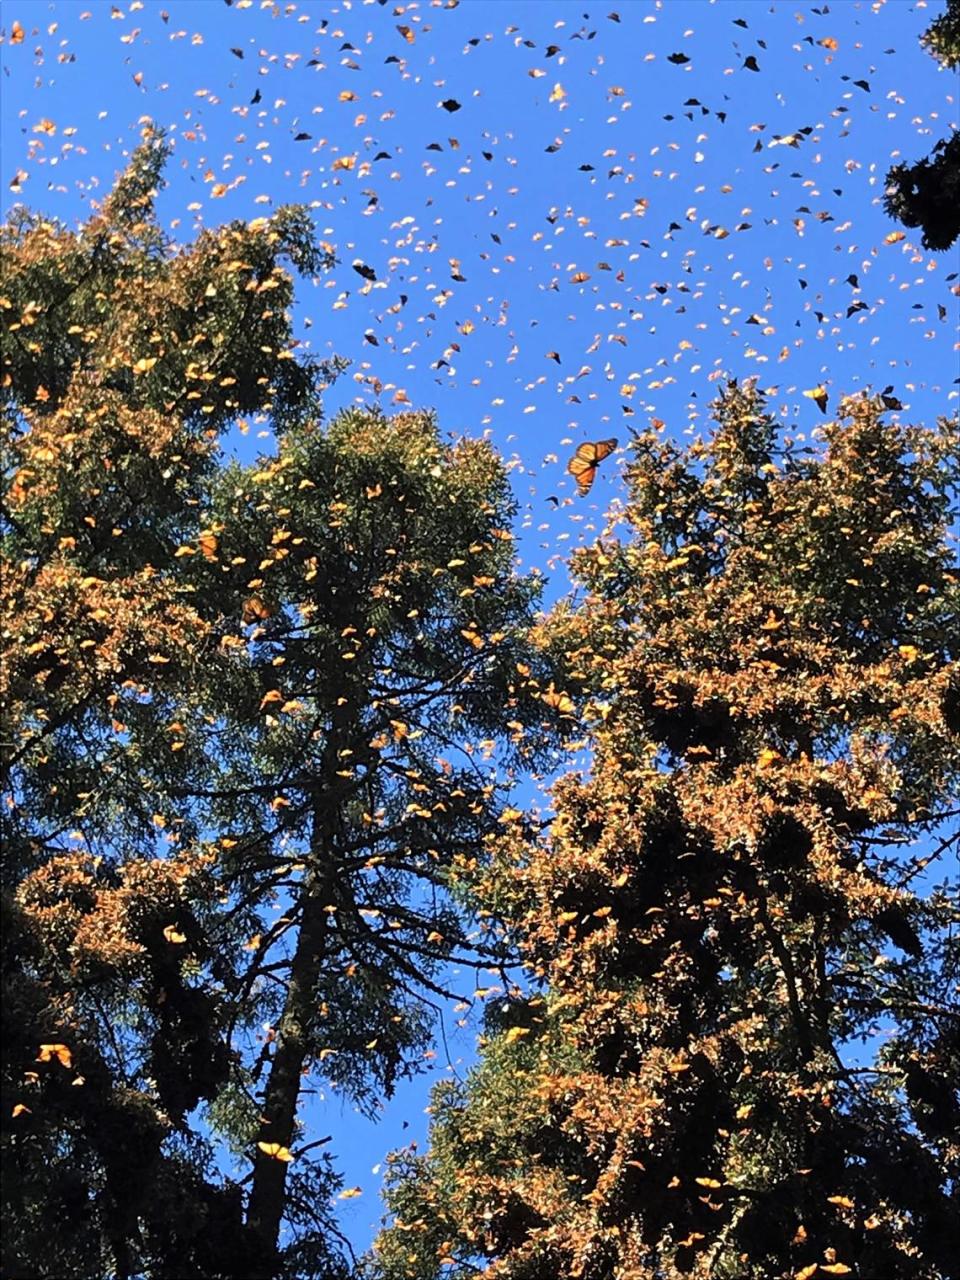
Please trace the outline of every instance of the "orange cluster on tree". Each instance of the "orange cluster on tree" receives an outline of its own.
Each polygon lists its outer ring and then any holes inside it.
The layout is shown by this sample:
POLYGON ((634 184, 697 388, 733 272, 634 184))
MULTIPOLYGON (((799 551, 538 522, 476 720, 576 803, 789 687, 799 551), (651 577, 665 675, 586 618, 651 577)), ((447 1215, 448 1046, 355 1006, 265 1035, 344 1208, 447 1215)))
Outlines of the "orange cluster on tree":
POLYGON ((958 1241, 951 1195, 960 1167, 956 1005, 948 991, 959 922, 955 886, 933 879, 938 857, 957 848, 960 694, 955 628, 960 582, 948 539, 951 488, 959 477, 956 423, 926 430, 887 423, 880 398, 847 398, 813 450, 785 437, 755 390, 730 383, 715 407, 715 433, 682 449, 653 432, 635 438, 623 517, 573 560, 580 596, 555 608, 539 632, 591 732, 591 773, 565 777, 554 788, 555 817, 544 839, 512 831, 471 886, 525 955, 531 982, 491 1010, 480 1062, 465 1084, 437 1088, 429 1153, 397 1152, 387 1196, 393 1218, 378 1241, 375 1274, 394 1280, 479 1275, 508 1278, 799 1280, 821 1274, 940 1280, 953 1268, 958 1241))
POLYGON ((22 1273, 125 1276, 162 1266, 201 1274, 244 1265, 240 1187, 208 1176, 209 1146, 184 1123, 200 1100, 218 1098, 236 1072, 222 1008, 228 969, 211 946, 212 920, 230 892, 210 875, 212 856, 198 841, 201 819, 169 794, 193 766, 179 765, 176 706, 189 698, 224 606, 201 601, 175 555, 180 543, 200 530, 221 432, 242 412, 275 414, 279 423, 316 412, 323 367, 308 358, 291 360, 290 279, 279 260, 311 272, 326 264, 302 209, 205 234, 192 246, 174 247, 160 232, 153 205, 168 147, 150 126, 140 146, 101 209, 75 231, 18 207, 0 231, 2 255, 3 554, 0 599, 3 657, 4 916, 3 1053, 5 1268, 22 1273))
POLYGON ((443 442, 430 414, 348 411, 322 426, 320 392, 335 371, 298 347, 291 330, 292 279, 282 262, 312 274, 330 263, 300 207, 202 233, 191 246, 173 246, 160 231, 153 205, 168 147, 151 127, 103 207, 75 232, 18 207, 2 230, 4 407, 2 631, 5 886, 3 1088, 7 1259, 12 1271, 76 1276, 313 1274, 344 1280, 351 1270, 328 1207, 341 1183, 323 1143, 306 1141, 300 1104, 319 1077, 370 1109, 429 1054, 433 1001, 447 997, 446 970, 455 960, 501 961, 500 940, 472 930, 452 899, 452 868, 481 865, 518 764, 534 762, 558 718, 542 689, 547 665, 527 641, 540 580, 516 573, 510 524, 516 508, 503 462, 486 441, 443 442), (243 467, 220 456, 223 433, 268 422, 274 451, 243 467), (215 1171, 218 1141, 252 1163, 248 1187, 215 1171))

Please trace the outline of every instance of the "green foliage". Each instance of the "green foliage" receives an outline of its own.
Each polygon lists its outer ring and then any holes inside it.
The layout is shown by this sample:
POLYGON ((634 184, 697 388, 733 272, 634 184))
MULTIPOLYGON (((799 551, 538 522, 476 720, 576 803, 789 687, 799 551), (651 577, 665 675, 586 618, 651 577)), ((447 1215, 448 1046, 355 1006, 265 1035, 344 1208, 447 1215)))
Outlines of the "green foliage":
MULTIPOLYGON (((960 134, 953 132, 950 136, 937 142, 930 156, 911 165, 899 163, 888 171, 885 204, 888 215, 911 228, 921 227, 923 247, 943 252, 952 246, 960 234, 960 134)), ((960 0, 947 0, 947 8, 924 33, 923 42, 944 68, 953 69, 960 60, 960 0)))
POLYGON ((911 228, 919 227, 923 229, 922 244, 926 248, 941 252, 952 247, 960 232, 960 134, 954 133, 949 138, 937 142, 930 158, 924 158, 912 165, 896 165, 887 174, 887 189, 885 204, 888 215, 911 228))
POLYGON ((0 589, 4 647, 5 1025, 3 1076, 7 1270, 39 1276, 346 1276, 348 1251, 327 1209, 339 1185, 333 1153, 316 1149, 297 1117, 307 1076, 321 1077, 373 1112, 398 1079, 420 1068, 451 960, 502 955, 498 940, 473 933, 454 905, 455 871, 483 863, 517 761, 534 760, 552 716, 531 682, 545 666, 526 643, 539 583, 514 574, 513 501, 501 459, 483 442, 444 444, 430 415, 349 411, 322 427, 319 394, 332 371, 298 348, 291 335, 292 278, 282 262, 312 273, 329 263, 302 208, 201 233, 193 245, 174 248, 159 230, 153 206, 168 148, 151 128, 101 210, 75 232, 21 209, 3 229, 4 572, 0 589), (278 450, 249 466, 227 465, 219 454, 220 433, 247 413, 273 425, 278 450), (201 1112, 249 1170, 246 1189, 215 1172, 213 1148, 196 1137, 201 1112))
POLYGON ((923 42, 944 67, 953 69, 960 61, 960 4, 955 0, 947 0, 946 8, 929 26, 923 37, 923 42))
POLYGON ((960 746, 957 700, 957 576, 948 537, 960 462, 955 421, 928 430, 886 423, 882 399, 846 398, 814 450, 787 439, 752 388, 730 383, 716 405, 714 434, 683 449, 651 431, 636 437, 623 519, 573 560, 580 593, 555 609, 538 631, 560 684, 591 731, 592 773, 556 783, 550 832, 539 838, 516 823, 472 881, 478 903, 497 912, 528 965, 533 996, 515 993, 491 1015, 479 1063, 463 1087, 436 1090, 429 1152, 395 1156, 386 1199, 392 1216, 369 1261, 370 1275, 396 1280, 477 1274, 524 1280, 553 1274, 603 1280, 762 1280, 829 1275, 947 1280, 956 1258, 955 1198, 960 1167, 956 1062, 957 878, 934 884, 932 869, 956 847, 960 746))

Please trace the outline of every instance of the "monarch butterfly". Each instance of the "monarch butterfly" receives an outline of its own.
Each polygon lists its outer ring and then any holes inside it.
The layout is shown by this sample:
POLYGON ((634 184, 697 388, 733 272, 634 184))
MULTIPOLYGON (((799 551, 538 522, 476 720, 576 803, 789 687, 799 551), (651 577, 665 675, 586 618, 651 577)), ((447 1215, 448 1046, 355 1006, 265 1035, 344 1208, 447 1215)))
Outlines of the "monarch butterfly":
POLYGON ((216 534, 211 530, 205 530, 199 535, 198 542, 199 547, 204 557, 208 560, 215 561, 217 558, 217 553, 219 545, 219 540, 216 534))
POLYGON ((288 1148, 278 1143, 261 1141, 257 1143, 258 1149, 268 1156, 282 1162, 287 1163, 293 1161, 294 1157, 288 1148))
POLYGON ((606 458, 616 449, 618 442, 615 437, 606 440, 593 442, 585 442, 579 446, 567 466, 567 470, 577 482, 579 495, 583 496, 588 493, 595 479, 598 464, 606 458))
POLYGON ((823 413, 827 413, 828 395, 826 388, 822 385, 816 387, 808 390, 804 390, 803 394, 814 401, 823 413))
POLYGON ((270 617, 272 612, 268 606, 257 596, 252 596, 243 602, 242 615, 242 621, 246 624, 265 620, 270 617))
POLYGON ((575 705, 568 693, 556 691, 552 682, 549 688, 541 696, 542 701, 562 714, 571 714, 576 710, 575 705))

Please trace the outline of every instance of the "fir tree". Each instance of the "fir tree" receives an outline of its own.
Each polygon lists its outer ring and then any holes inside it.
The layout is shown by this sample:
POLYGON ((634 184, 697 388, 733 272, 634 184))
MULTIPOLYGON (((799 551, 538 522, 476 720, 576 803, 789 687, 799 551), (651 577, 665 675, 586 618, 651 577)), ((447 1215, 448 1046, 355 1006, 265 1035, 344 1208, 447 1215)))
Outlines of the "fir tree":
POLYGON ((636 437, 621 526, 573 558, 579 595, 547 618, 539 637, 561 668, 566 700, 591 729, 593 768, 554 787, 555 818, 542 840, 517 831, 471 883, 525 958, 531 982, 491 1011, 478 1065, 465 1083, 437 1087, 429 1151, 396 1153, 388 1194, 392 1217, 370 1261, 371 1274, 391 1280, 582 1277, 586 1280, 804 1280, 825 1275, 891 1280, 947 1280, 960 1256, 956 1202, 960 1156, 956 836, 960 799, 960 684, 957 663, 958 577, 948 538, 959 465, 956 422, 926 429, 886 422, 881 398, 846 398, 815 451, 786 440, 755 391, 731 383, 717 405, 712 437, 681 449, 652 431, 636 437))
POLYGON ((5 1270, 22 1277, 345 1277, 353 1265, 329 1207, 341 1184, 327 1142, 306 1129, 299 1108, 320 1078, 374 1112, 400 1076, 422 1066, 451 960, 500 957, 499 942, 474 934, 450 894, 452 871, 481 862, 504 803, 510 757, 526 752, 549 708, 516 687, 523 660, 538 584, 513 572, 512 498, 502 461, 481 441, 444 444, 430 415, 352 411, 323 426, 319 393, 332 374, 292 338, 293 268, 312 275, 330 262, 302 208, 205 231, 188 247, 168 243, 153 209, 167 147, 151 129, 109 198, 76 232, 20 209, 3 229, 4 639, 4 1121, 5 1270), (251 416, 270 423, 278 446, 252 465, 227 464, 220 450, 224 431, 251 416), (238 1163, 226 1177, 225 1143, 238 1163))
MULTIPOLYGON (((937 252, 949 249, 960 235, 960 133, 955 132, 938 141, 930 155, 910 165, 900 163, 888 170, 885 202, 887 214, 909 228, 922 228, 922 245, 937 252)), ((960 0, 947 0, 947 8, 924 33, 923 42, 944 69, 954 70, 960 62, 960 0)))

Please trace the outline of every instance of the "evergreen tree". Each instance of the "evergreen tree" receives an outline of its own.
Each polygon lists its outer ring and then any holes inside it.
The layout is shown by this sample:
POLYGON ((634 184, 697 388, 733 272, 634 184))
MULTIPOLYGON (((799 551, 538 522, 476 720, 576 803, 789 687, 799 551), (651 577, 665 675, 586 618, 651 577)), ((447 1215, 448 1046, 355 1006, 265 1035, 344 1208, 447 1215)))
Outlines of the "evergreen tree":
MULTIPOLYGON (((930 156, 910 165, 898 164, 888 171, 885 202, 888 215, 909 227, 922 229, 922 243, 925 248, 937 251, 949 249, 960 235, 960 133, 955 131, 936 144, 930 156)), ((947 0, 947 8, 924 33, 923 42, 944 69, 954 70, 960 62, 960 0, 947 0)))
POLYGON ((455 958, 497 960, 500 943, 469 932, 450 895, 451 870, 481 862, 503 806, 509 755, 526 752, 549 708, 515 687, 523 661, 537 582, 514 574, 509 482, 492 448, 474 440, 445 446, 430 415, 350 412, 321 427, 319 393, 331 372, 298 349, 291 332, 292 267, 313 274, 328 263, 301 208, 204 232, 188 247, 167 243, 153 209, 167 147, 151 130, 107 201, 77 232, 20 209, 3 230, 4 638, 4 1120, 5 1271, 20 1277, 346 1277, 352 1266, 329 1207, 340 1182, 325 1141, 306 1131, 297 1110, 319 1076, 374 1111, 400 1075, 418 1069, 430 1042, 431 1002, 446 995, 445 967, 455 958), (271 422, 279 447, 250 466, 224 463, 219 437, 243 414, 271 422), (236 1181, 217 1170, 218 1137, 247 1168, 236 1181))
POLYGON ((960 464, 956 421, 929 430, 886 422, 881 398, 846 398, 815 451, 784 438, 756 391, 731 383, 716 405, 713 437, 681 449, 652 431, 636 437, 622 525, 573 557, 578 596, 548 617, 539 637, 564 672, 562 697, 592 729, 593 769, 557 783, 550 832, 534 841, 519 828, 471 881, 480 902, 498 916, 528 965, 531 981, 491 1011, 478 1065, 464 1084, 446 1083, 435 1090, 430 1150, 396 1153, 387 1194, 392 1217, 370 1260, 370 1274, 391 1280, 582 1277, 586 1280, 802 1280, 829 1275, 871 1280, 948 1280, 960 1255, 956 1199, 960 1169, 957 822, 960 806, 960 681, 957 663, 959 580, 948 540, 960 464))
POLYGON ((446 891, 451 871, 480 860, 505 802, 491 759, 497 741, 516 754, 543 710, 513 689, 538 584, 513 575, 512 502, 503 465, 487 445, 476 440, 445 448, 429 415, 403 414, 389 422, 376 414, 347 411, 325 431, 300 430, 285 435, 278 455, 251 470, 227 473, 214 498, 210 527, 218 530, 218 552, 196 559, 199 598, 233 585, 234 628, 220 637, 229 662, 200 703, 178 706, 187 774, 177 793, 204 798, 211 823, 234 836, 221 858, 221 874, 236 888, 228 933, 235 953, 249 958, 233 976, 237 1013, 249 1026, 266 1022, 274 1029, 251 1074, 264 1088, 252 1132, 259 1143, 250 1201, 250 1224, 262 1252, 250 1275, 272 1275, 278 1228, 296 1165, 287 1165, 305 1073, 318 1070, 372 1112, 430 1045, 430 1018, 425 998, 446 998, 444 970, 454 959, 499 959, 499 948, 474 941, 446 891), (213 760, 215 774, 197 788, 190 762, 213 760), (241 645, 236 628, 250 619, 241 645))
POLYGON ((215 472, 218 433, 240 413, 271 410, 283 421, 315 408, 318 367, 266 355, 289 349, 291 280, 280 258, 310 272, 324 265, 304 211, 291 208, 253 224, 235 223, 178 250, 160 232, 153 205, 168 149, 161 135, 150 129, 103 207, 76 231, 18 207, 2 230, 3 622, 3 949, 4 1268, 17 1276, 124 1276, 148 1267, 157 1275, 212 1275, 239 1262, 240 1204, 234 1188, 209 1180, 210 1149, 164 1108, 179 1072, 181 1111, 215 1095, 230 1066, 217 1032, 217 998, 198 981, 203 952, 198 913, 215 903, 196 829, 175 817, 156 789, 142 745, 171 741, 162 717, 165 700, 195 682, 210 628, 181 579, 175 548, 197 526, 201 497, 215 472), (193 968, 178 961, 189 932, 193 968))

